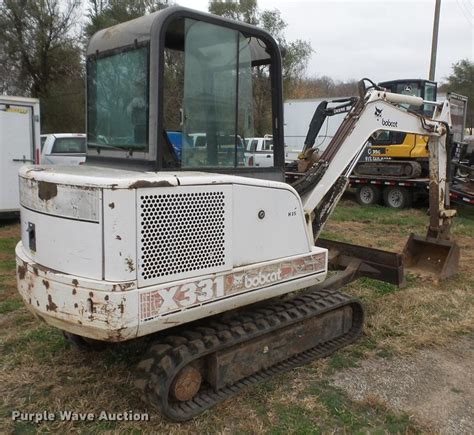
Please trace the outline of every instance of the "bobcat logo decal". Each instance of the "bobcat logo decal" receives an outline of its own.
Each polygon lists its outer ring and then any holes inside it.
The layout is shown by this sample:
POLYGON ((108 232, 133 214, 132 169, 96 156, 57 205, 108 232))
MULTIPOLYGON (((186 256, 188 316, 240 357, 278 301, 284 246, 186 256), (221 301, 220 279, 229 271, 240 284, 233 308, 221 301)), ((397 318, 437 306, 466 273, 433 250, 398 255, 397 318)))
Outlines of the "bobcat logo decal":
POLYGON ((382 114, 383 109, 378 109, 380 108, 375 107, 375 113, 374 113, 377 118, 379 118, 383 115, 382 114))

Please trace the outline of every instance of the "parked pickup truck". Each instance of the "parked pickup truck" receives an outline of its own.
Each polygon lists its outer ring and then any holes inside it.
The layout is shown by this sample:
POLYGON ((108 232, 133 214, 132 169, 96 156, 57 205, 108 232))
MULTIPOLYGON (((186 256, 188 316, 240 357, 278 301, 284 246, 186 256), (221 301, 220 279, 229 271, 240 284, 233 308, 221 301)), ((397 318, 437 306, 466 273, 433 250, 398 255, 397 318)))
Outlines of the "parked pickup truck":
POLYGON ((247 166, 266 167, 273 167, 273 140, 272 136, 267 135, 263 137, 258 137, 250 138, 246 139, 245 158, 247 166))
POLYGON ((41 135, 41 163, 44 164, 77 165, 83 164, 86 159, 86 135, 78 133, 55 133, 51 134, 41 135))

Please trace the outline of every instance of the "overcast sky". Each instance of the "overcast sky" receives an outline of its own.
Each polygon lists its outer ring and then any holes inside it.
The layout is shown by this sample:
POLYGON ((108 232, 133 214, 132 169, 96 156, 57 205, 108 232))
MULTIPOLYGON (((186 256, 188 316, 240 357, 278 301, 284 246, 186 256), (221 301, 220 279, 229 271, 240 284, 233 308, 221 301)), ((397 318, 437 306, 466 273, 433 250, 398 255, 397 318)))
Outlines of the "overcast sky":
MULTIPOLYGON (((280 9, 283 18, 288 24, 286 35, 287 40, 304 39, 310 42, 314 51, 308 66, 307 75, 318 76, 326 75, 338 80, 357 79, 368 77, 376 81, 388 80, 398 78, 428 78, 435 0, 295 0, 291 1, 275 0, 258 0, 259 9, 280 9)), ((441 81, 451 73, 451 64, 463 58, 474 59, 474 0, 441 0, 441 7, 436 80, 441 81)), ((206 11, 208 7, 208 0, 176 0, 180 5, 206 11)))

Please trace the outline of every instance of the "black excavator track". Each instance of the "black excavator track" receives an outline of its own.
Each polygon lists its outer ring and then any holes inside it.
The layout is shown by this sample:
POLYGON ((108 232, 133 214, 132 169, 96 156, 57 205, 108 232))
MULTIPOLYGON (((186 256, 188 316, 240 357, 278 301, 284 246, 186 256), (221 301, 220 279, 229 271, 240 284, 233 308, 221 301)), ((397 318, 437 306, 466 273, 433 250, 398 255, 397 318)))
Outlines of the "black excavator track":
POLYGON ((169 336, 151 345, 148 353, 139 365, 135 384, 142 393, 143 399, 157 409, 165 416, 174 421, 184 421, 196 416, 205 410, 240 392, 244 388, 269 378, 274 375, 328 355, 354 341, 361 334, 364 317, 363 307, 359 300, 334 290, 315 290, 300 294, 287 301, 278 300, 267 304, 263 307, 240 313, 227 319, 221 319, 185 330, 174 336, 169 336), (209 367, 207 362, 219 360, 219 355, 224 355, 222 361, 226 361, 226 353, 229 364, 223 371, 236 381, 212 386, 208 380, 209 376, 205 375, 198 391, 190 400, 179 401, 170 394, 173 382, 183 368, 192 366, 209 367), (326 340, 322 338, 331 334, 331 321, 337 317, 342 318, 342 334, 326 340), (309 340, 317 344, 282 359, 281 353, 298 347, 298 340, 304 344, 309 340), (276 362, 268 366, 258 358, 263 358, 266 351, 277 358, 276 362), (321 322, 319 333, 314 331, 311 322, 321 322), (238 352, 241 357, 246 359, 246 363, 238 365, 238 352), (261 367, 253 373, 248 373, 255 365, 261 367), (299 333, 305 326, 310 334, 299 333), (279 336, 279 341, 271 341, 275 336, 279 336), (255 353, 255 346, 263 350, 255 353), (268 346, 261 345, 268 342, 268 346))
POLYGON ((354 175, 361 177, 368 176, 393 177, 399 179, 406 179, 417 178, 422 175, 422 167, 419 162, 406 160, 384 160, 379 162, 361 162, 357 164, 353 171, 354 175))

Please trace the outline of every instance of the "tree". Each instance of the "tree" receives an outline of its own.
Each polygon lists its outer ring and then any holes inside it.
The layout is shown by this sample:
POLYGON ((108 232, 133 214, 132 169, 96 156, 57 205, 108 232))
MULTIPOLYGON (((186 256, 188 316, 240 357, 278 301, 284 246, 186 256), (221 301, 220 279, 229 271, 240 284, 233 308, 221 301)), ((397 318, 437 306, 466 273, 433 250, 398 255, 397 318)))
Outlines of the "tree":
POLYGON ((284 31, 288 24, 282 19, 281 12, 277 9, 273 10, 264 10, 260 16, 260 24, 266 30, 277 40, 284 54, 282 62, 283 72, 283 81, 285 88, 285 92, 287 99, 304 76, 308 62, 313 50, 309 42, 299 39, 288 42, 284 35, 284 31))
POLYGON ((75 96, 83 99, 83 90, 84 86, 79 44, 75 33, 76 13, 79 3, 75 1, 51 0, 19 0, 4 0, 0 5, 0 51, 2 70, 0 88, 4 91, 41 99, 43 131, 49 131, 48 123, 54 119, 48 108, 54 108, 54 112, 63 113, 69 109, 73 122, 63 126, 62 130, 83 128, 83 108, 76 105, 68 106, 65 101, 57 100, 60 92, 67 91, 69 97, 74 89, 80 94, 75 96), (56 103, 48 99, 56 97, 56 103), (59 86, 64 90, 55 89, 59 86))
POLYGON ((209 4, 209 12, 213 13, 213 14, 226 17, 233 20, 245 22, 254 25, 258 25, 260 21, 259 13, 257 5, 257 0, 250 0, 230 1, 232 2, 227 1, 211 0, 209 4))
POLYGON ((346 97, 358 95, 358 90, 357 81, 353 80, 350 80, 346 82, 336 81, 327 76, 323 76, 317 77, 304 78, 299 82, 297 87, 293 90, 292 98, 309 98, 332 97, 346 97))
POLYGON ((48 86, 52 80, 70 73, 68 64, 62 61, 65 54, 78 49, 71 32, 75 22, 75 14, 78 4, 77 2, 68 2, 63 10, 60 6, 60 0, 21 1, 5 0, 0 5, 0 27, 2 31, 0 35, 0 46, 4 54, 3 61, 14 74, 5 79, 14 82, 17 89, 24 92, 29 92, 32 97, 39 97, 47 94, 48 86))
POLYGON ((304 75, 308 62, 313 50, 309 42, 299 39, 292 41, 287 41, 284 35, 284 31, 287 25, 278 9, 260 11, 258 8, 257 0, 241 0, 237 2, 225 2, 217 0, 211 0, 209 4, 209 12, 232 19, 244 22, 264 28, 277 40, 284 55, 282 60, 283 78, 285 97, 289 97, 298 83, 304 75))
POLYGON ((89 21, 85 27, 85 36, 89 38, 98 31, 105 28, 140 17, 165 8, 174 3, 173 0, 89 0, 89 8, 88 15, 89 21))
POLYGON ((470 128, 472 135, 472 130, 474 127, 474 63, 468 59, 463 59, 452 65, 452 74, 447 77, 447 83, 443 85, 440 89, 449 92, 454 92, 468 97, 468 105, 466 127, 470 128))
MULTIPOLYGON (((214 0, 209 2, 209 12, 231 19, 262 27, 270 33, 277 41, 283 54, 282 67, 284 98, 290 98, 304 75, 309 58, 313 50, 309 42, 301 40, 287 41, 284 34, 287 24, 283 19, 278 9, 260 11, 256 0, 244 0, 228 2, 214 0)), ((256 135, 260 136, 272 131, 271 98, 271 87, 269 81, 268 66, 258 66, 253 70, 254 130, 256 135)))

